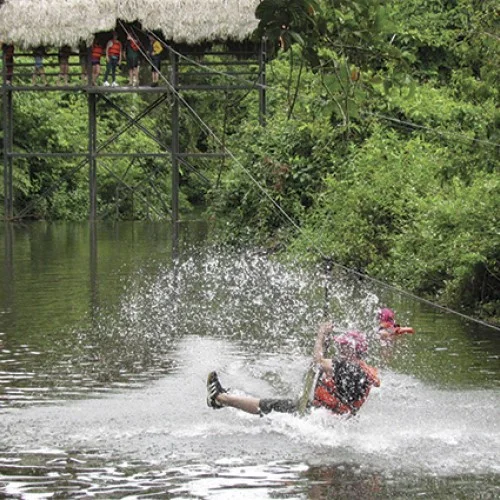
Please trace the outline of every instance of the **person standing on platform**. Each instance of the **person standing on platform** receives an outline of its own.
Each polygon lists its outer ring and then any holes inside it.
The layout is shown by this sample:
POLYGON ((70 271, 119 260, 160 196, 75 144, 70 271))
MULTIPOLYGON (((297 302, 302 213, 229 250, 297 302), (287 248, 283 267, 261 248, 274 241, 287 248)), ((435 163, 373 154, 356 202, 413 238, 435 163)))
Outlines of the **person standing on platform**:
POLYGON ((60 48, 58 55, 58 59, 59 63, 60 71, 57 82, 58 86, 63 80, 64 85, 68 85, 69 81, 69 58, 71 54, 71 48, 67 45, 65 45, 60 48))
POLYGON ((139 43, 131 34, 127 34, 127 41, 125 47, 126 59, 127 63, 129 79, 129 86, 139 86, 139 43))
POLYGON ((46 54, 45 47, 39 46, 33 50, 33 54, 35 62, 34 67, 32 79, 32 84, 35 85, 40 77, 44 85, 47 85, 47 81, 45 73, 44 64, 43 59, 46 54))
POLYGON ((111 72, 112 81, 111 86, 115 87, 117 86, 116 79, 116 71, 117 67, 121 64, 122 56, 122 45, 118 38, 117 32, 113 32, 112 39, 107 43, 106 48, 106 69, 104 79, 104 86, 109 86, 108 77, 111 72))
POLYGON ((81 81, 83 85, 88 84, 88 50, 87 46, 85 42, 81 42, 78 47, 79 60, 81 71, 81 81))
POLYGON ((163 47, 161 43, 154 35, 150 34, 149 37, 149 45, 148 56, 150 57, 152 66, 152 86, 158 86, 159 77, 161 66, 161 62, 163 47))
POLYGON ((97 85, 97 81, 99 77, 100 73, 101 62, 101 58, 103 54, 103 50, 102 46, 98 43, 96 39, 94 39, 91 49, 91 54, 92 76, 92 85, 97 85))
POLYGON ((3 60, 5 65, 6 72, 5 73, 5 79, 6 77, 5 83, 8 85, 12 85, 13 74, 14 58, 14 47, 13 43, 0 43, 2 47, 3 60))

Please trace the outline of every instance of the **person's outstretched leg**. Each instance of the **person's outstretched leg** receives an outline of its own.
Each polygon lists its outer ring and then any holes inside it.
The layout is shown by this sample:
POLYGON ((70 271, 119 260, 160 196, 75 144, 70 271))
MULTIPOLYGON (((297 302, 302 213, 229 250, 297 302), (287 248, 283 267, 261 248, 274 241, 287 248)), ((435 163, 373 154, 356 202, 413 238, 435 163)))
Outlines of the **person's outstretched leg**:
POLYGON ((231 395, 226 393, 222 393, 217 396, 217 400, 222 406, 226 406, 236 408, 251 414, 260 414, 260 399, 248 396, 243 396, 231 395))
POLYGON ((223 388, 219 380, 217 373, 214 371, 209 373, 207 380, 207 405, 214 409, 219 409, 225 406, 228 406, 243 410, 248 413, 256 414, 260 414, 259 404, 260 400, 256 398, 245 396, 229 395, 226 389, 223 388))
POLYGON ((284 413, 296 413, 298 408, 297 401, 289 399, 263 399, 247 396, 231 395, 221 385, 216 372, 212 372, 208 375, 207 384, 207 404, 214 409, 219 409, 226 406, 236 408, 251 414, 255 414, 260 415, 267 414, 273 411, 284 413))

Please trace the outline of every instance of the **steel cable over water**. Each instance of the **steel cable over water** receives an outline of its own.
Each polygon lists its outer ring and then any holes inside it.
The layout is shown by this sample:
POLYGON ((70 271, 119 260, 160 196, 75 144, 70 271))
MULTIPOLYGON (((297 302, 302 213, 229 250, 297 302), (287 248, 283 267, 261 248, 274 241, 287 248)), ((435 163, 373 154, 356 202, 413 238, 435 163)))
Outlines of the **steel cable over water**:
MULTIPOLYGON (((335 261, 331 256, 325 255, 315 242, 305 233, 299 225, 282 207, 239 160, 210 127, 189 104, 174 87, 163 73, 155 67, 152 60, 140 45, 139 50, 148 63, 158 72, 160 77, 166 84, 169 89, 174 95, 186 108, 198 122, 201 127, 208 133, 221 148, 226 153, 273 205, 286 220, 292 226, 299 232, 324 261, 355 276, 368 280, 383 287, 431 306, 438 309, 500 332, 500 328, 487 322, 459 312, 455 310, 419 296, 413 293, 374 277, 368 275, 335 261)), ((151 35, 170 51, 203 68, 208 70, 209 68, 192 60, 186 56, 180 54, 160 39, 152 31, 143 31, 144 34, 151 35)), ((120 20, 119 22, 121 27, 128 36, 131 34, 120 20)), ((221 74, 238 79, 237 75, 229 75, 222 72, 221 74)), ((500 145, 493 143, 490 144, 497 147, 500 145)), ((273 88, 266 85, 265 88, 271 89, 273 88)), ((471 138, 471 142, 479 140, 471 138)), ((254 82, 254 85, 259 86, 260 84, 254 82)), ((410 122, 405 122, 406 125, 410 125, 410 122)), ((436 133, 442 133, 437 130, 436 133)))

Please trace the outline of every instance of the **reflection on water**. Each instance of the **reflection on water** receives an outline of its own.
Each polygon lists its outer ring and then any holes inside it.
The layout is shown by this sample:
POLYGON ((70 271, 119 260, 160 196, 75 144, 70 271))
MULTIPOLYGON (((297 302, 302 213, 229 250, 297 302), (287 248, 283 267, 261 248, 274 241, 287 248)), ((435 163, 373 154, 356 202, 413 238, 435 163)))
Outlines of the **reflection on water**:
POLYGON ((237 253, 198 244, 206 235, 192 229, 183 235, 185 243, 178 261, 172 261, 169 229, 158 225, 128 224, 113 226, 61 225, 5 226, 0 311, 0 493, 12 497, 63 496, 111 498, 152 496, 178 498, 302 498, 416 496, 446 497, 453 492, 465 498, 498 494, 500 435, 498 389, 500 375, 498 340, 486 330, 400 297, 388 296, 368 283, 336 275, 329 282, 329 303, 325 304, 325 277, 321 271, 290 268, 256 252, 237 253), (281 414, 261 419, 229 409, 213 412, 205 404, 205 376, 213 368, 233 390, 265 397, 281 397, 299 394, 314 342, 314 326, 328 309, 340 327, 363 329, 370 337, 370 361, 381 368, 382 382, 355 419, 343 420, 320 410, 303 419, 281 414), (375 314, 381 303, 393 305, 401 321, 414 326, 418 333, 383 347, 375 337, 375 314))
POLYGON ((493 490, 498 472, 498 452, 500 431, 498 421, 499 402, 495 391, 485 390, 453 392, 430 388, 414 378, 387 371, 382 372, 384 386, 376 390, 356 419, 340 419, 320 410, 303 419, 284 414, 275 414, 263 419, 228 409, 214 411, 205 406, 204 376, 214 366, 234 387, 265 396, 284 396, 286 383, 295 391, 307 361, 306 356, 269 355, 256 362, 250 354, 228 340, 191 336, 179 340, 176 350, 177 369, 169 375, 134 390, 113 391, 107 395, 58 405, 11 410, 2 415, 3 436, 0 469, 10 491, 21 483, 38 491, 63 491, 66 487, 106 498, 112 494, 165 493, 213 498, 234 493, 236 486, 263 498, 270 498, 275 491, 297 495, 302 492, 318 493, 335 485, 355 497, 373 485, 384 491, 404 491, 408 484, 417 492, 429 493, 431 487, 447 489, 464 482, 460 491, 467 492, 481 480, 485 491, 493 490), (274 378, 279 378, 283 384, 274 384, 274 378))
POLYGON ((24 466, 9 465, 2 466, 7 484, 3 493, 12 498, 42 498, 51 491, 57 491, 60 498, 209 498, 213 499, 306 498, 313 500, 337 498, 415 498, 420 496, 435 498, 456 498, 459 491, 461 498, 498 498, 498 487, 488 483, 488 478, 469 474, 458 477, 446 478, 438 476, 391 476, 389 480, 379 473, 366 471, 348 464, 332 466, 309 466, 284 462, 273 462, 263 465, 248 465, 235 460, 226 462, 222 460, 212 464, 179 465, 164 469, 153 463, 136 461, 116 463, 108 463, 107 458, 89 453, 60 454, 40 451, 36 455, 23 457, 24 466), (39 465, 40 457, 45 457, 51 473, 47 475, 48 467, 39 465), (25 475, 20 471, 25 467, 25 475))

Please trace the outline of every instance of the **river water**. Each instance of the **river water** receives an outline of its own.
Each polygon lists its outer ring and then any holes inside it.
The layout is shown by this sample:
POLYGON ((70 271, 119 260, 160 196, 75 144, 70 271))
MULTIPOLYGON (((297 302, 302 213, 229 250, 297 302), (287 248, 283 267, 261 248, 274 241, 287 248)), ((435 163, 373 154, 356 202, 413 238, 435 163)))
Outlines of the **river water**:
POLYGON ((0 498, 200 498, 204 499, 261 498, 498 498, 500 494, 500 337, 497 331, 335 270, 327 278, 322 270, 281 263, 257 251, 236 252, 209 244, 205 225, 192 223, 182 226, 178 258, 172 259, 171 227, 167 224, 125 223, 107 225, 36 223, 1 227, 0 348, 0 498), (317 324, 327 313, 340 328, 360 328, 369 335, 369 362, 379 368, 382 382, 355 418, 345 420, 318 409, 304 418, 279 413, 260 418, 231 409, 211 410, 205 403, 206 374, 214 368, 232 392, 265 397, 298 397, 311 356, 317 324), (412 325, 417 332, 384 346, 376 337, 376 312, 381 305, 395 308, 400 323, 412 325))

